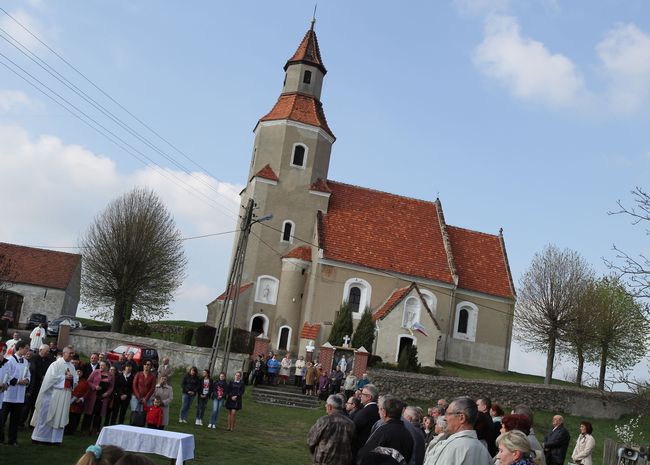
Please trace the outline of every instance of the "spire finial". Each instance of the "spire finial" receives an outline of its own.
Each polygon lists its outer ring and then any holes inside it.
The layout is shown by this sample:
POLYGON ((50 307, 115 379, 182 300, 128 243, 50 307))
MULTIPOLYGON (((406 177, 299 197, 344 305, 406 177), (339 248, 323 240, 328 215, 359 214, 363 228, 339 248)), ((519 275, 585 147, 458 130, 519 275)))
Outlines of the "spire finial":
POLYGON ((314 10, 313 13, 311 21, 311 25, 310 30, 312 30, 313 32, 315 21, 316 23, 316 16, 317 6, 317 2, 315 2, 314 10))

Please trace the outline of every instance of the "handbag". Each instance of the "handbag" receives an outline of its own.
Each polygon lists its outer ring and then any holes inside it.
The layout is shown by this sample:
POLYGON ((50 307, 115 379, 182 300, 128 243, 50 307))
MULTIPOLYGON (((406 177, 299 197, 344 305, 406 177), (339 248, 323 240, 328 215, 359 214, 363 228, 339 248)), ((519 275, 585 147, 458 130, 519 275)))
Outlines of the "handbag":
POLYGON ((131 411, 131 425, 134 426, 140 427, 144 427, 146 422, 146 412, 142 410, 131 411))

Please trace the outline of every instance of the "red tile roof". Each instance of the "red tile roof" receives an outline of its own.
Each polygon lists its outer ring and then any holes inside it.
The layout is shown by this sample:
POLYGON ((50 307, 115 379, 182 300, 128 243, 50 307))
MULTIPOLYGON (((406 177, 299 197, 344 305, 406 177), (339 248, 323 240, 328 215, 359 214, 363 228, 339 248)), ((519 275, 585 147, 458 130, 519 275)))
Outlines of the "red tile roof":
POLYGON ((320 330, 321 324, 315 324, 311 325, 305 322, 300 334, 300 338, 306 339, 310 339, 312 340, 317 338, 320 330))
POLYGON ((281 95, 271 111, 260 119, 260 121, 282 120, 286 119, 318 127, 325 131, 333 137, 334 135, 327 123, 325 115, 323 111, 321 102, 314 97, 298 93, 289 93, 281 95))
POLYGON ((11 262, 11 282, 33 285, 57 289, 66 289, 79 266, 82 258, 81 254, 74 254, 28 247, 0 242, 0 254, 8 258, 11 262))
POLYGON ((510 298, 514 297, 508 266, 500 237, 498 236, 452 226, 447 226, 455 263, 459 277, 458 288, 471 290, 502 297, 510 298))
POLYGON ((259 177, 270 180, 274 181, 278 181, 279 177, 277 175, 273 170, 270 165, 271 164, 266 164, 261 170, 256 173, 253 177, 259 177))
POLYGON ((384 318, 402 299, 408 292, 412 289, 413 285, 411 285, 403 288, 397 289, 391 294, 387 300, 373 315, 373 320, 378 320, 384 318))
POLYGON ((327 73, 322 60, 316 35, 312 24, 312 28, 308 30, 293 56, 286 63, 284 68, 285 72, 291 64, 303 63, 314 66, 321 70, 325 74, 327 73))
MULTIPOLYGON (((241 285, 239 289, 239 295, 243 294, 243 293, 253 285, 253 283, 248 283, 241 285)), ((215 299, 218 301, 223 300, 224 300, 226 296, 226 292, 225 291, 215 299)), ((234 298, 235 294, 234 289, 233 290, 228 297, 231 299, 234 298)))
POLYGON ((311 247, 307 246, 301 246, 293 249, 289 251, 289 252, 282 256, 282 258, 293 258, 300 259, 306 261, 311 261, 312 254, 311 251, 311 247))
POLYGON ((327 184, 332 191, 327 214, 319 214, 319 243, 324 250, 324 258, 358 265, 370 268, 421 277, 446 283, 453 283, 453 279, 444 245, 435 203, 396 195, 327 180, 327 184))
POLYGON ((324 179, 320 178, 319 178, 310 186, 310 190, 315 191, 323 192, 327 193, 331 193, 331 189, 328 187, 327 183, 324 179))

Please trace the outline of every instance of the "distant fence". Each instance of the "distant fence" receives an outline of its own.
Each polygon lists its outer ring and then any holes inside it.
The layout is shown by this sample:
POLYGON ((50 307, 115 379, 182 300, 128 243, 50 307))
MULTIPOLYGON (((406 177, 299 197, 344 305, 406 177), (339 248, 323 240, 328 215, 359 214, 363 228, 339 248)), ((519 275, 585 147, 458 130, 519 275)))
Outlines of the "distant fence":
MULTIPOLYGON (((605 439, 604 443, 603 458, 603 465, 618 465, 618 461, 617 452, 619 448, 624 447, 624 445, 615 441, 611 439, 605 439)), ((639 458, 633 465, 648 465, 648 461, 647 458, 639 458)))
MULTIPOLYGON (((169 357, 171 365, 176 368, 195 366, 200 370, 208 366, 211 352, 211 348, 202 348, 159 339, 109 332, 100 332, 81 330, 75 330, 70 333, 70 343, 74 345, 77 350, 86 354, 94 352, 106 352, 120 345, 126 345, 130 344, 153 348, 157 350, 160 358, 169 357)), ((227 374, 232 375, 235 371, 247 369, 249 354, 232 353, 229 358, 227 374)), ((215 367, 220 370, 222 360, 220 356, 215 367)))

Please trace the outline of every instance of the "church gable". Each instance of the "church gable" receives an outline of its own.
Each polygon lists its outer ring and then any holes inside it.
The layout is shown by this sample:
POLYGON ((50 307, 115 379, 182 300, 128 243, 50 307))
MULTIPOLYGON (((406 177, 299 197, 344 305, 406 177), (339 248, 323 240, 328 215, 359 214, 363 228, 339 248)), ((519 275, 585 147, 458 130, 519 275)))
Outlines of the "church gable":
POLYGON ((405 309, 405 305, 400 305, 410 298, 413 298, 419 301, 420 309, 418 310, 416 319, 403 315, 402 322, 402 326, 408 329, 414 329, 412 322, 422 323, 422 319, 425 312, 429 315, 430 319, 437 330, 440 330, 440 326, 415 282, 411 284, 412 285, 394 290, 388 298, 373 314, 373 321, 385 319, 393 310, 405 309), (409 326, 407 320, 412 321, 409 326))

